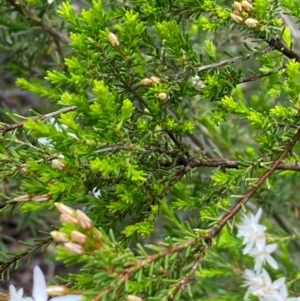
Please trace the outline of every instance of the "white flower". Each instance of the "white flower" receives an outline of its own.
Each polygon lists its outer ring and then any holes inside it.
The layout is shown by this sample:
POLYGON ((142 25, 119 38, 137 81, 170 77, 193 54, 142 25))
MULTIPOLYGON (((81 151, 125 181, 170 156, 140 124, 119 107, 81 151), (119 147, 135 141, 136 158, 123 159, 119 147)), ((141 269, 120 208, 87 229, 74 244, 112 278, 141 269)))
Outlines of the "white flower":
POLYGON ((253 294, 254 292, 260 289, 264 285, 265 281, 263 278, 263 276, 252 271, 253 270, 246 269, 245 272, 244 277, 246 281, 245 280, 244 286, 247 286, 248 288, 244 298, 246 300, 248 299, 249 295, 253 294))
POLYGON ((255 246, 259 246, 263 247, 265 244, 265 233, 266 227, 262 225, 261 226, 258 222, 262 214, 262 209, 260 208, 256 214, 255 217, 253 214, 249 215, 243 215, 242 222, 238 224, 237 223, 238 234, 237 232, 237 237, 239 237, 243 238, 243 243, 245 246, 243 253, 248 254, 251 249, 257 247, 255 246))
MULTIPOLYGON (((33 272, 33 282, 32 297, 23 297, 23 288, 16 290, 16 288, 12 285, 9 286, 9 290, 10 296, 9 301, 47 301, 48 299, 47 289, 45 277, 41 269, 37 266, 35 266, 33 272)), ((52 298, 48 301, 82 301, 83 297, 80 295, 64 295, 66 296, 61 296, 52 298)))
POLYGON ((262 268, 262 267, 265 262, 269 264, 272 268, 277 269, 278 269, 278 265, 276 261, 270 254, 277 249, 277 244, 270 244, 268 245, 263 245, 265 246, 258 245, 247 253, 251 256, 255 258, 255 263, 254 270, 259 272, 262 268))
POLYGON ((244 215, 241 223, 237 225, 238 231, 237 237, 243 237, 243 243, 246 244, 242 254, 247 254, 253 257, 255 261, 255 265, 254 270, 258 272, 261 270, 264 263, 267 262, 272 268, 277 269, 278 265, 274 258, 270 255, 278 246, 275 244, 266 245, 266 241, 265 232, 266 227, 262 226, 258 222, 262 214, 262 209, 260 208, 255 216, 251 214, 252 215, 244 215))
POLYGON ((264 268, 261 273, 257 273, 250 270, 245 270, 245 280, 246 278, 245 286, 248 286, 248 289, 245 295, 245 299, 246 301, 251 294, 258 297, 260 300, 267 301, 286 301, 287 293, 287 289, 285 283, 285 278, 280 278, 273 283, 267 271, 264 268))
POLYGON ((100 188, 94 187, 92 191, 93 194, 95 198, 97 198, 101 197, 101 192, 100 188))

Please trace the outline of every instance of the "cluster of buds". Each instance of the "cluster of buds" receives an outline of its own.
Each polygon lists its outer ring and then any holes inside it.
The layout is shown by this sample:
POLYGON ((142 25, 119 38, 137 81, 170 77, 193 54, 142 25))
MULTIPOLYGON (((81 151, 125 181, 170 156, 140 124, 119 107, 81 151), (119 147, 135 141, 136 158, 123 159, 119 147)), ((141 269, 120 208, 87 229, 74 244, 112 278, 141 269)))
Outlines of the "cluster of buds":
POLYGON ((238 23, 243 24, 251 28, 257 29, 260 25, 258 20, 255 19, 250 17, 251 14, 253 10, 252 6, 248 1, 244 0, 240 2, 235 1, 233 5, 233 13, 231 13, 231 16, 232 20, 238 23))
POLYGON ((161 80, 159 77, 155 76, 151 76, 150 78, 145 78, 141 80, 141 84, 147 86, 154 84, 158 84, 162 81, 161 80))
MULTIPOLYGON (((161 79, 159 77, 155 76, 151 76, 150 78, 146 78, 142 79, 140 83, 145 86, 149 86, 153 84, 157 84, 161 83, 161 79)), ((164 101, 168 99, 168 94, 164 92, 160 92, 157 96, 157 97, 160 101, 164 101)))
POLYGON ((61 214, 60 217, 60 221, 64 224, 71 224, 77 226, 79 230, 73 230, 67 233, 60 231, 53 231, 50 233, 53 238, 55 242, 63 243, 65 249, 76 255, 82 255, 86 253, 86 249, 90 247, 90 237, 92 234, 93 240, 93 249, 99 248, 102 243, 102 239, 101 234, 94 226, 92 221, 83 211, 78 209, 76 210, 64 204, 60 203, 55 203, 56 207, 61 214))
POLYGON ((34 195, 30 195, 26 194, 27 195, 23 195, 13 198, 12 201, 15 202, 43 202, 51 200, 52 198, 51 194, 34 195))

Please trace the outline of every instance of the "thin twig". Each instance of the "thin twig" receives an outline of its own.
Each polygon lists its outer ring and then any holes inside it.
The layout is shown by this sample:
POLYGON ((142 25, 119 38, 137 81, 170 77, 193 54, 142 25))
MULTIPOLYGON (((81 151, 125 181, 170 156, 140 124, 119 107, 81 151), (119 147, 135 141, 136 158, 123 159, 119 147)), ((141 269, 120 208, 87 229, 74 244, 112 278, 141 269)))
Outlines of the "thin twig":
POLYGON ((188 158, 190 158, 190 155, 186 148, 176 137, 172 132, 167 130, 166 132, 170 138, 180 151, 188 158))
POLYGON ((24 9, 23 5, 19 1, 13 0, 8 0, 14 8, 18 11, 25 17, 33 23, 41 27, 42 28, 56 39, 58 39, 62 42, 66 44, 70 43, 70 39, 69 38, 62 34, 51 25, 44 20, 24 9))
POLYGON ((189 164, 185 166, 177 172, 176 173, 174 177, 167 185, 164 189, 162 193, 160 194, 163 196, 167 196, 170 191, 175 185, 177 183, 190 171, 190 166, 189 164))
POLYGON ((0 274, 1 274, 6 270, 7 270, 10 265, 13 264, 22 258, 27 256, 48 245, 53 241, 52 236, 51 238, 47 238, 32 246, 26 250, 17 254, 10 259, 6 261, 2 262, 0 262, 0 274))
POLYGON ((180 291, 184 291, 190 280, 195 274, 199 268, 199 267, 204 259, 205 255, 206 255, 206 251, 209 247, 208 245, 204 245, 199 252, 202 255, 197 258, 189 272, 178 282, 174 285, 173 289, 169 293, 167 297, 167 301, 170 297, 172 297, 172 301, 177 301, 176 294, 180 291))
POLYGON ((286 65, 282 65, 282 66, 277 67, 266 73, 256 75, 251 77, 245 78, 240 81, 240 83, 243 83, 252 82, 260 79, 271 75, 280 71, 286 68, 286 65))
POLYGON ((188 77, 192 75, 192 74, 215 69, 236 63, 238 63, 246 60, 251 59, 256 57, 267 53, 273 51, 275 47, 271 45, 262 50, 235 57, 230 59, 223 60, 218 62, 203 66, 195 68, 194 71, 188 72, 181 72, 176 74, 176 78, 178 78, 183 77, 181 76, 188 77))
MULTIPOLYGON (((276 213, 273 213, 273 217, 282 229, 288 233, 289 235, 293 235, 297 234, 295 232, 289 224, 282 218, 280 214, 276 213)), ((300 243, 299 241, 294 239, 292 242, 298 250, 299 252, 300 250, 300 243)))
POLYGON ((219 61, 221 62, 214 63, 209 65, 203 66, 196 68, 197 73, 198 72, 201 72, 209 70, 215 69, 236 63, 238 63, 246 60, 251 59, 256 57, 267 53, 273 51, 275 47, 271 45, 267 47, 260 51, 255 52, 239 56, 230 59, 219 61))
MULTIPOLYGON (((40 120, 41 120, 53 117, 61 114, 62 113, 70 112, 71 111, 75 111, 77 108, 77 106, 69 106, 71 107, 66 107, 56 111, 50 113, 44 114, 43 114, 30 118, 35 121, 40 120)), ((20 122, 14 124, 2 126, 0 128, 0 134, 4 135, 6 133, 13 130, 20 128, 22 128, 27 120, 20 122)))

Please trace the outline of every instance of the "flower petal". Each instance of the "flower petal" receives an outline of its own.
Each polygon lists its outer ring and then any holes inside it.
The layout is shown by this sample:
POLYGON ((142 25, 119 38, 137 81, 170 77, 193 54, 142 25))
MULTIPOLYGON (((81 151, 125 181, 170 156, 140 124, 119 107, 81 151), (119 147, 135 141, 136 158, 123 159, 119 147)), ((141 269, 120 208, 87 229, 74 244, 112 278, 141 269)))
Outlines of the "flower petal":
POLYGON ((17 300, 16 299, 16 297, 17 291, 14 285, 10 284, 12 285, 9 285, 9 297, 10 295, 9 301, 17 300))
POLYGON ((33 276, 33 288, 32 295, 34 300, 37 301, 47 301, 48 299, 47 289, 45 277, 41 269, 37 266, 34 267, 33 276))
POLYGON ((16 289, 14 285, 9 285, 9 301, 17 301, 22 300, 23 296, 23 288, 22 288, 18 290, 16 289))

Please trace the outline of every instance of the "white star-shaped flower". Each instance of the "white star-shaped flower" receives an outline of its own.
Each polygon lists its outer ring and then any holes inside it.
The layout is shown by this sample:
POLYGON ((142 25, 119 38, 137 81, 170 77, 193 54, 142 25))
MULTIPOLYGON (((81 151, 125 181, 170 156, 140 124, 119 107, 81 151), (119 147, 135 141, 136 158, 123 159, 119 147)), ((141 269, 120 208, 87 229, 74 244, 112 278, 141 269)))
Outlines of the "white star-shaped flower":
POLYGON ((278 269, 278 265, 276 261, 270 254, 277 249, 277 244, 270 244, 268 245, 263 245, 265 246, 258 245, 247 253, 255 258, 255 263, 254 270, 259 272, 266 261, 273 269, 278 269))
MULTIPOLYGON (((48 301, 47 287, 45 277, 41 269, 37 266, 35 266, 33 272, 33 282, 32 297, 23 297, 23 288, 17 290, 13 285, 9 285, 9 290, 10 296, 9 301, 48 301)), ((51 298, 49 301, 82 301, 83 299, 84 298, 80 295, 75 295, 69 294, 71 295, 67 295, 51 298)))
POLYGON ((248 300, 249 295, 253 295, 259 298, 259 300, 268 301, 286 301, 287 295, 287 289, 285 283, 285 279, 284 277, 272 282, 271 277, 264 268, 260 273, 254 272, 250 270, 245 270, 245 280, 246 278, 245 286, 249 286, 245 296, 245 300, 248 300))
POLYGON ((243 238, 243 243, 245 246, 243 253, 248 254, 250 250, 254 247, 259 246, 264 246, 266 241, 265 234, 266 227, 258 223, 260 218, 262 214, 262 209, 260 208, 256 214, 256 215, 250 214, 252 215, 243 215, 242 222, 238 224, 237 223, 238 234, 237 232, 237 237, 239 237, 243 238))

